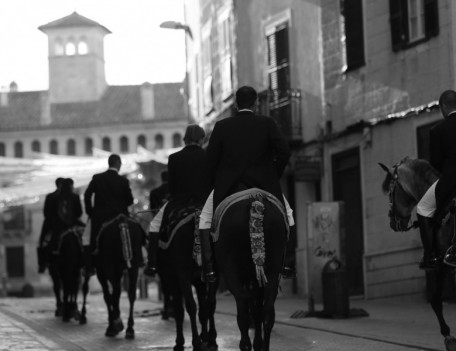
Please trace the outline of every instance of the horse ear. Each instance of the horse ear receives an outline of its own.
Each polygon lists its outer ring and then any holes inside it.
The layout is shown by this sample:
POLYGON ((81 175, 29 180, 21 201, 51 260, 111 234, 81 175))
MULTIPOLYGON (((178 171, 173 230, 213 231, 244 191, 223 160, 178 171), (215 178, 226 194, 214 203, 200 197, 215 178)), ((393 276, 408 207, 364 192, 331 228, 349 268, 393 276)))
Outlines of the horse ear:
POLYGON ((386 172, 390 174, 391 174, 391 172, 389 168, 385 165, 381 163, 378 163, 379 166, 386 172))

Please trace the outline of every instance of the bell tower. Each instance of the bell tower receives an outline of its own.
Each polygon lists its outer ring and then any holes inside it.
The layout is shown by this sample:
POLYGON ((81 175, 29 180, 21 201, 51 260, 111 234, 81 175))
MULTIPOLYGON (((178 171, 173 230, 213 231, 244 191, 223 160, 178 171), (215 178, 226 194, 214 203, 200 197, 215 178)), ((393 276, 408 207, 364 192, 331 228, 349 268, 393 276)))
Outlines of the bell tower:
POLYGON ((72 14, 39 27, 38 29, 45 33, 48 37, 49 83, 49 94, 51 103, 63 103, 95 101, 101 98, 107 86, 105 76, 104 53, 104 35, 111 33, 108 29, 96 22, 78 14, 76 11, 72 14))

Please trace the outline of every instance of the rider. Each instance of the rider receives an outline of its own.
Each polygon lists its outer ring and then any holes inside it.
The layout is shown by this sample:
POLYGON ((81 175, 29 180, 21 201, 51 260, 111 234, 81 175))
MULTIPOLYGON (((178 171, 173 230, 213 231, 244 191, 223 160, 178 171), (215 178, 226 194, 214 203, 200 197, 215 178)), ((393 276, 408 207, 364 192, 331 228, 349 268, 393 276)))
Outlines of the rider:
MULTIPOLYGON (((237 114, 217 122, 213 129, 207 150, 207 155, 214 187, 214 190, 206 201, 200 219, 200 237, 203 256, 203 265, 206 281, 210 283, 216 280, 210 236, 210 232, 213 210, 228 196, 240 190, 256 187, 269 192, 282 202, 287 208, 290 227, 294 224, 293 219, 291 215, 292 211, 282 194, 279 180, 282 175, 290 157, 290 151, 287 143, 273 119, 268 117, 255 114, 257 102, 257 92, 252 87, 244 86, 237 90, 236 95, 237 114)), ((286 276, 293 277, 296 269, 292 266, 282 272, 286 276)))
POLYGON ((104 222, 115 217, 120 214, 129 215, 128 207, 133 204, 133 198, 128 179, 119 175, 119 171, 122 164, 120 156, 116 154, 111 154, 108 159, 108 170, 102 173, 95 174, 89 184, 84 195, 85 210, 91 222, 91 227, 90 244, 89 248, 85 248, 85 257, 86 269, 89 274, 94 274, 91 255, 96 248, 96 242, 97 236, 104 222), (94 203, 92 206, 92 198, 94 195, 94 203))
POLYGON ((57 198, 64 178, 59 177, 55 180, 56 190, 53 192, 46 195, 44 203, 43 211, 44 219, 39 240, 38 253, 38 261, 39 267, 38 272, 43 273, 48 263, 50 257, 45 252, 49 245, 52 237, 52 220, 56 215, 56 208, 57 198))
MULTIPOLYGON (((453 138, 456 134, 456 92, 452 90, 447 90, 442 93, 439 99, 439 106, 444 119, 436 125, 430 130, 430 162, 433 167, 441 173, 441 177, 428 189, 419 202, 417 206, 417 214, 419 225, 421 238, 424 250, 424 254, 420 264, 420 269, 434 268, 439 260, 434 251, 434 241, 437 234, 439 220, 442 217, 445 206, 455 194, 456 188, 456 145, 453 138)), ((446 263, 456 266, 456 255, 452 254, 445 258, 446 263)))
POLYGON ((162 227, 171 221, 177 211, 181 209, 191 209, 195 210, 202 207, 210 191, 209 171, 206 156, 202 147, 205 136, 204 129, 194 123, 187 127, 184 137, 185 148, 169 156, 168 165, 168 182, 170 195, 170 199, 160 210, 151 222, 149 230, 148 264, 144 271, 145 275, 154 276, 156 272, 156 258, 158 246, 159 233, 162 227))
POLYGON ((149 200, 149 206, 152 211, 157 212, 169 199, 168 173, 166 170, 161 172, 161 176, 162 184, 158 187, 150 191, 149 200))

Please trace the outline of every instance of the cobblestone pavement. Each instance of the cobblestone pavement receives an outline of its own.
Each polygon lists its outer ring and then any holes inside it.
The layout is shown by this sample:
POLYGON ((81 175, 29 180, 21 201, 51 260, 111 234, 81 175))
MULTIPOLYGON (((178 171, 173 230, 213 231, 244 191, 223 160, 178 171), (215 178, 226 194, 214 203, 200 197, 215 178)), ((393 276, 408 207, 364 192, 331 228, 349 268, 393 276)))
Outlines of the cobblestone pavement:
MULTIPOLYGON (((366 310, 370 317, 342 319, 291 318, 291 314, 301 314, 306 308, 306 301, 302 299, 280 297, 276 305, 276 324, 273 331, 271 346, 272 350, 352 351, 363 350, 393 351, 420 350, 444 350, 443 339, 439 334, 437 322, 430 308, 422 298, 401 298, 367 301, 352 301, 350 306, 366 310)), ((136 305, 135 321, 136 339, 132 341, 124 339, 122 334, 114 338, 103 337, 106 326, 106 311, 101 294, 95 292, 89 296, 88 313, 88 323, 82 326, 75 322, 65 323, 54 317, 54 300, 49 297, 40 297, 27 299, 13 298, 0 298, 0 351, 9 350, 32 350, 36 351, 51 350, 172 350, 175 338, 174 320, 162 321, 159 315, 161 304, 157 298, 156 291, 151 292, 148 299, 138 299, 136 305)), ((219 295, 216 319, 218 332, 219 350, 228 351, 238 350, 239 334, 234 313, 235 309, 233 298, 228 295, 219 295)), ((450 326, 456 321, 456 305, 446 305, 445 310, 450 326)), ((190 327, 187 318, 184 326, 187 349, 191 349, 190 327)), ((124 294, 122 301, 122 314, 125 324, 128 308, 128 302, 124 294)))

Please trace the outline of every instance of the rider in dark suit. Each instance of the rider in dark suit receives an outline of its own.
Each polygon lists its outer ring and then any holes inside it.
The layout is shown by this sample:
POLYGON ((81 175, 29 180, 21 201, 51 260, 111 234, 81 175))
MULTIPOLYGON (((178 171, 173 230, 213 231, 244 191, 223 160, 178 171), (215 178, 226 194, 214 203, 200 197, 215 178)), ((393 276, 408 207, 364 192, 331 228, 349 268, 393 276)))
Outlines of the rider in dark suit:
MULTIPOLYGON (((190 207, 199 208, 203 206, 210 191, 209 171, 205 152, 202 148, 202 144, 205 136, 205 131, 199 126, 194 124, 188 126, 185 133, 184 138, 185 147, 181 150, 169 156, 168 165, 168 182, 170 198, 164 210, 163 220, 167 220, 169 216, 173 211, 190 207)), ((147 275, 154 276, 156 269, 156 254, 158 243, 158 237, 159 233, 155 229, 149 232, 149 249, 148 264, 144 272, 147 275)), ((154 228, 161 227, 161 222, 154 224, 154 228)))
POLYGON ((155 212, 159 210, 169 199, 169 194, 168 175, 168 171, 162 171, 161 176, 162 184, 158 187, 151 190, 149 196, 149 206, 151 210, 155 212))
POLYGON ((102 224, 108 220, 113 218, 120 214, 128 215, 128 207, 133 204, 133 198, 128 179, 119 175, 119 171, 121 167, 121 159, 119 155, 115 154, 111 154, 108 159, 109 169, 105 172, 94 175, 85 192, 84 197, 85 209, 87 214, 91 221, 90 253, 96 248, 96 240, 98 233, 101 228, 102 224), (92 198, 94 195, 94 203, 92 206, 92 198))
MULTIPOLYGON (((256 187, 269 192, 283 202, 283 197, 279 180, 283 173, 290 156, 289 146, 281 133, 274 120, 269 117, 254 114, 257 103, 257 93, 252 87, 242 86, 236 93, 236 103, 238 110, 237 115, 221 120, 216 123, 212 132, 207 150, 207 154, 214 190, 213 208, 215 209, 226 197, 240 190, 256 187)), ((212 253, 209 234, 210 229, 204 229, 199 228, 203 253, 203 266, 206 277, 206 281, 210 282, 215 280, 212 258, 212 253)))
POLYGON ((55 184, 57 188, 55 191, 46 195, 44 203, 43 212, 44 218, 39 240, 38 255, 39 273, 43 273, 46 267, 49 262, 49 252, 52 251, 51 245, 52 233, 52 219, 57 215, 56 211, 58 194, 64 178, 59 177, 55 180, 55 184))

